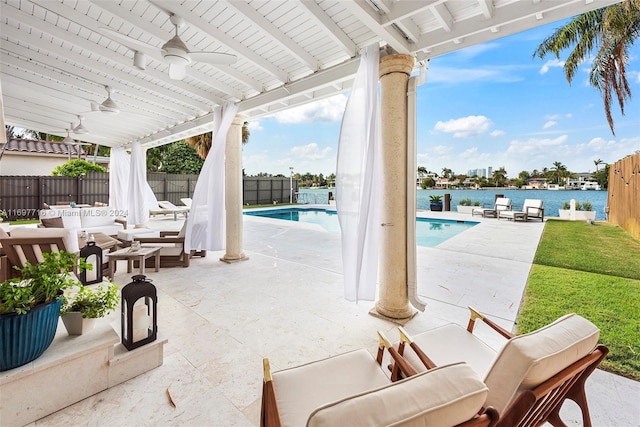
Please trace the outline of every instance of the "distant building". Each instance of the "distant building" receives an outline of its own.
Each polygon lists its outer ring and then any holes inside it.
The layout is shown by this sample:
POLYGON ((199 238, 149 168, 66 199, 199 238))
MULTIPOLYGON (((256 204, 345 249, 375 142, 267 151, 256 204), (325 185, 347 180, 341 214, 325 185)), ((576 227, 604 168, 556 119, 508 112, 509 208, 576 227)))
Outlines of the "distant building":
POLYGON ((488 179, 492 177, 493 175, 493 167, 489 166, 487 172, 486 178, 488 179))
MULTIPOLYGON (((54 168, 65 163, 72 158, 81 158, 87 160, 87 153, 78 145, 71 145, 60 142, 22 139, 13 138, 7 141, 0 159, 0 175, 50 175, 54 168)), ((108 165, 108 158, 98 157, 95 162, 104 166, 108 165)))

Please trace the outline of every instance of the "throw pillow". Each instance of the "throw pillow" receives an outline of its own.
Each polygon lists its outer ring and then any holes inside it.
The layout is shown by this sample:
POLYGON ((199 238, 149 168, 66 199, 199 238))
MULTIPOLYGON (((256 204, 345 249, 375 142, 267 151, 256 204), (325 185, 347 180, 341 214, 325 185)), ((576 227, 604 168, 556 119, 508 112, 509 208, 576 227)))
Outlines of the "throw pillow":
POLYGON ((57 217, 53 218, 41 218, 41 222, 44 227, 47 228, 64 228, 63 219, 60 217, 57 217))

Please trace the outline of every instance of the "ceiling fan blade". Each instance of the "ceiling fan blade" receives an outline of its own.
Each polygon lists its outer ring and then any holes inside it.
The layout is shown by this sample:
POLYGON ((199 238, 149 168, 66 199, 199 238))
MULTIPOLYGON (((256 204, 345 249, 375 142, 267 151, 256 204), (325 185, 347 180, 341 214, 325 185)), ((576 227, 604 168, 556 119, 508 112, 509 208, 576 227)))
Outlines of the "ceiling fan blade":
POLYGON ((185 76, 186 78, 186 68, 184 65, 174 64, 170 64, 169 67, 169 77, 174 80, 180 80, 184 79, 185 76))
POLYGON ((218 52, 188 52, 192 60, 198 62, 202 62, 212 64, 220 64, 229 65, 233 64, 237 62, 237 58, 235 55, 218 52))
POLYGON ((160 49, 152 45, 140 41, 131 37, 122 34, 110 28, 104 27, 99 27, 96 31, 106 37, 122 44, 131 50, 136 51, 140 51, 156 59, 161 59, 160 49))

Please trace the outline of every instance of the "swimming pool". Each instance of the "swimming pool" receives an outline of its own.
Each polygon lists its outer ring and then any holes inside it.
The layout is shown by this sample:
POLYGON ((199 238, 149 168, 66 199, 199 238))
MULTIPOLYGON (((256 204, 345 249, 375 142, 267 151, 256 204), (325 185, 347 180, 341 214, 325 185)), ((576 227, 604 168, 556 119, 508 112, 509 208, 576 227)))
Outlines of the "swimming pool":
MULTIPOLYGON (((247 211, 244 212, 245 215, 317 224, 329 232, 337 234, 340 234, 340 228, 337 213, 336 211, 314 208, 286 208, 284 209, 278 209, 247 211)), ((434 247, 456 235, 478 224, 478 222, 423 218, 416 218, 416 228, 417 246, 434 247)))

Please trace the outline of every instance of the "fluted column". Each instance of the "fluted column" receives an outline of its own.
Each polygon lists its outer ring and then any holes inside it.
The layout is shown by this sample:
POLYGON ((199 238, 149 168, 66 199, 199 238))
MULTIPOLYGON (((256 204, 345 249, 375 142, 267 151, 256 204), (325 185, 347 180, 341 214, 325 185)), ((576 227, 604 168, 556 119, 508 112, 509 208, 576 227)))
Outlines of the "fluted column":
POLYGON ((242 159, 242 128, 244 121, 244 116, 237 114, 227 134, 225 149, 225 198, 226 220, 226 252, 220 261, 229 262, 234 262, 248 259, 244 253, 242 248, 243 236, 243 220, 242 216, 243 192, 242 159))
POLYGON ((407 287, 407 255, 406 251, 407 229, 406 219, 407 215, 407 99, 408 79, 414 64, 413 56, 401 54, 383 56, 380 60, 381 137, 382 181, 381 195, 382 199, 379 265, 379 298, 375 306, 375 314, 398 320, 411 318, 415 313, 409 303, 407 287))

